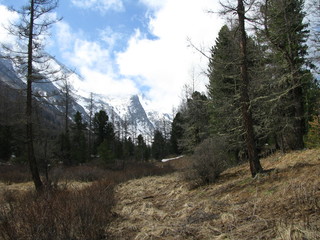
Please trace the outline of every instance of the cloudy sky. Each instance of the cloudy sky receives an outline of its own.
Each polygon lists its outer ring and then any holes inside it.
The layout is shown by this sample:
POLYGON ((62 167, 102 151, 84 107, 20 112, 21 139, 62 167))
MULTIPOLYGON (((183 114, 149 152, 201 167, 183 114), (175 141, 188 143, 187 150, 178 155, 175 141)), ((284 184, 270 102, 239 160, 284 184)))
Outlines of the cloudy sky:
MULTIPOLYGON (((78 87, 97 93, 104 94, 114 97, 121 97, 133 94, 142 94, 151 101, 154 108, 163 112, 171 112, 172 106, 177 106, 180 102, 184 84, 190 84, 194 79, 196 90, 205 91, 206 78, 203 73, 207 68, 207 59, 189 45, 188 38, 194 45, 208 52, 214 42, 223 21, 218 15, 206 13, 210 10, 217 11, 219 7, 218 0, 61 0, 55 14, 63 19, 52 28, 52 34, 47 43, 47 51, 67 66, 80 74, 84 79, 78 87)), ((17 14, 7 10, 6 6, 12 6, 18 9, 21 5, 26 4, 29 0, 0 0, 0 20, 4 25, 7 20, 16 18, 17 14)), ((11 41, 5 35, 4 30, 0 27, 0 40, 11 41)))

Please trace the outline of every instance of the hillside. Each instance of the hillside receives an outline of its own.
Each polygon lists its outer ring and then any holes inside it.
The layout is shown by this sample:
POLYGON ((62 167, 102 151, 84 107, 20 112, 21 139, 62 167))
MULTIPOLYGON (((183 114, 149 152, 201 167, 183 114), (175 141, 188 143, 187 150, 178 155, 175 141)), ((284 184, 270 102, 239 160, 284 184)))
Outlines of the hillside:
MULTIPOLYGON (((119 185, 116 189, 116 205, 113 210, 118 219, 110 224, 109 231, 113 239, 167 239, 203 239, 285 239, 320 239, 320 150, 306 150, 284 154, 278 153, 262 160, 263 168, 271 170, 268 174, 258 175, 255 179, 251 179, 247 164, 240 165, 224 172, 217 183, 192 190, 182 181, 180 172, 169 175, 158 177, 148 177, 127 182, 119 185)), ((184 165, 187 158, 166 164, 172 164, 176 167, 184 165)))

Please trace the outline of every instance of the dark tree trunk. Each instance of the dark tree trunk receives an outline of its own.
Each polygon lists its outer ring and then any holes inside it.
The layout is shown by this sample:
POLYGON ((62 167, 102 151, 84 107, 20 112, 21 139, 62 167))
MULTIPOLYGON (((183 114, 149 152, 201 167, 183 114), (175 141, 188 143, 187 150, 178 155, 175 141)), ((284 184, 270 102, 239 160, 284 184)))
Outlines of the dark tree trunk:
POLYGON ((304 106, 302 101, 300 100, 304 98, 303 97, 302 87, 300 86, 293 90, 293 93, 295 101, 295 107, 294 126, 295 142, 295 146, 292 147, 295 149, 303 149, 304 147, 304 143, 303 138, 305 129, 304 114, 304 106))
POLYGON ((246 138, 246 143, 251 173, 253 178, 257 174, 263 171, 259 158, 255 142, 255 137, 254 133, 253 126, 252 114, 250 108, 250 100, 248 92, 249 78, 248 74, 247 51, 247 43, 245 27, 245 11, 244 7, 243 0, 238 0, 237 12, 239 20, 240 41, 241 71, 241 79, 242 81, 240 91, 241 110, 244 127, 246 138))
MULTIPOLYGON (((300 77, 296 70, 295 70, 292 66, 290 70, 291 72, 291 76, 292 80, 291 80, 296 86, 292 91, 293 102, 294 108, 294 116, 293 127, 294 141, 290 147, 291 149, 295 150, 299 150, 304 148, 304 143, 303 138, 305 131, 305 121, 304 112, 303 91, 303 87, 301 86, 301 82, 300 77)), ((291 66, 294 64, 290 64, 291 66)))
POLYGON ((35 185, 36 190, 39 191, 42 189, 43 184, 40 177, 36 160, 34 151, 33 138, 32 112, 32 89, 33 67, 33 36, 34 14, 34 0, 31 0, 30 13, 30 24, 28 44, 28 61, 27 84, 27 94, 26 113, 26 117, 27 125, 26 123, 27 137, 27 142, 28 160, 30 169, 32 176, 33 181, 35 185))

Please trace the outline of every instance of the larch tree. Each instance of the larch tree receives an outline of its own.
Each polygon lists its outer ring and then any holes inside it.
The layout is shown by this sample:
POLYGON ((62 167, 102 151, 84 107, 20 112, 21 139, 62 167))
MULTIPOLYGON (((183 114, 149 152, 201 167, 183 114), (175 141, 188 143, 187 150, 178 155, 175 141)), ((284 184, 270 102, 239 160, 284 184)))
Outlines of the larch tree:
POLYGON ((91 92, 90 95, 89 100, 89 104, 87 106, 89 110, 89 117, 88 134, 88 149, 89 157, 92 153, 93 149, 93 135, 92 137, 93 129, 93 120, 94 102, 94 93, 91 92))
POLYGON ((60 91, 61 99, 58 103, 58 104, 63 110, 63 120, 64 124, 63 129, 60 135, 60 151, 59 155, 60 155, 62 161, 67 165, 71 165, 72 160, 71 157, 71 149, 70 128, 70 121, 71 117, 70 116, 72 107, 72 103, 76 100, 75 97, 75 91, 73 87, 69 78, 69 77, 71 73, 69 72, 65 72, 62 76, 62 83, 60 87, 60 91))
POLYGON ((248 155, 248 159, 252 176, 255 177, 259 173, 263 172, 263 169, 260 163, 256 142, 256 138, 254 130, 254 121, 252 116, 252 112, 251 101, 249 93, 250 85, 249 69, 248 56, 248 40, 246 28, 245 24, 248 19, 247 14, 248 10, 255 4, 255 0, 246 1, 242 0, 238 0, 236 5, 232 6, 228 0, 226 4, 222 4, 224 9, 222 13, 227 14, 231 13, 236 14, 238 23, 238 33, 239 37, 237 42, 239 47, 238 55, 239 53, 239 64, 240 68, 239 81, 239 91, 240 109, 242 122, 243 126, 244 136, 246 147, 246 152, 248 155))
POLYGON ((307 8, 309 12, 308 16, 310 24, 310 37, 311 47, 309 48, 309 52, 311 59, 317 66, 316 70, 316 74, 320 74, 320 65, 319 67, 320 61, 320 4, 319 0, 310 0, 308 5, 307 8))
POLYGON ((253 124, 252 114, 250 106, 249 89, 249 77, 248 64, 247 41, 247 36, 245 26, 245 19, 246 21, 244 2, 243 0, 238 0, 237 11, 239 23, 239 27, 240 39, 239 43, 240 47, 240 62, 241 60, 240 69, 241 74, 240 93, 241 110, 244 126, 246 143, 247 147, 248 158, 250 166, 250 170, 253 177, 255 177, 259 173, 263 171, 259 158, 255 140, 255 135, 254 131, 253 124))
POLYGON ((27 84, 26 99, 26 131, 27 157, 33 180, 36 190, 39 191, 42 189, 43 185, 42 181, 40 177, 34 149, 33 116, 33 91, 32 86, 34 82, 44 82, 50 78, 57 70, 53 70, 49 62, 49 56, 44 51, 44 40, 48 33, 49 27, 60 19, 50 17, 50 13, 57 8, 58 0, 29 0, 29 3, 23 7, 18 13, 20 14, 20 20, 17 24, 13 24, 8 28, 9 32, 17 38, 17 47, 8 46, 4 46, 7 57, 16 65, 22 76, 25 76, 27 84))

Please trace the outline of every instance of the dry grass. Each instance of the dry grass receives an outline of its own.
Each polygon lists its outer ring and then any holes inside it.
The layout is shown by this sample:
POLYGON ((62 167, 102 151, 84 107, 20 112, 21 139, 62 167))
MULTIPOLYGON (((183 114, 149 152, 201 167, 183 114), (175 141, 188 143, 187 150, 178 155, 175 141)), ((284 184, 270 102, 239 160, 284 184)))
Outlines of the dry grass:
POLYGON ((110 211, 114 204, 114 186, 118 183, 125 181, 129 179, 152 175, 161 175, 173 172, 171 167, 165 166, 158 167, 151 164, 133 164, 120 171, 100 170, 93 167, 89 167, 83 166, 74 168, 60 169, 56 174, 57 180, 55 180, 51 187, 40 193, 36 193, 32 182, 16 183, 6 181, 0 184, 0 240, 33 240, 37 239, 56 240, 92 240, 109 239, 106 229, 110 223, 116 216, 110 211), (79 182, 97 179, 99 181, 89 182, 79 182))
POLYGON ((40 194, 29 191, 27 192, 14 192, 8 191, 3 194, 3 203, 0 208, 0 239, 7 240, 33 240, 37 239, 56 240, 67 240, 104 239, 106 224, 110 222, 112 218, 110 209, 113 205, 113 183, 107 182, 94 183, 90 186, 79 190, 57 189, 44 192, 40 194))
MULTIPOLYGON (((217 183, 190 191, 186 183, 182 181, 179 173, 158 177, 148 177, 119 184, 116 188, 115 198, 117 203, 113 210, 118 217, 111 225, 108 230, 113 239, 142 239, 173 239, 177 240, 181 239, 232 239, 236 240, 247 239, 270 239, 289 240, 320 239, 320 150, 307 150, 285 154, 277 153, 263 160, 262 164, 265 169, 275 169, 266 174, 260 174, 253 180, 250 176, 248 163, 229 169, 223 173, 217 183)), ((184 169, 188 164, 186 160, 179 160, 184 169)), ((179 168, 178 162, 173 163, 175 168, 179 168)))

